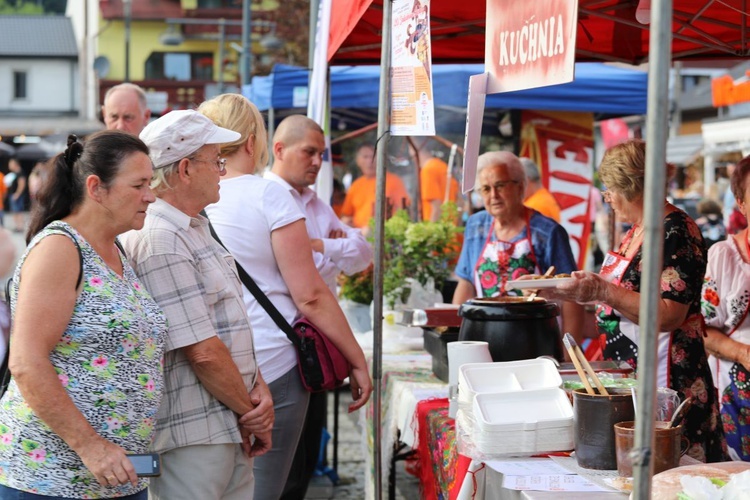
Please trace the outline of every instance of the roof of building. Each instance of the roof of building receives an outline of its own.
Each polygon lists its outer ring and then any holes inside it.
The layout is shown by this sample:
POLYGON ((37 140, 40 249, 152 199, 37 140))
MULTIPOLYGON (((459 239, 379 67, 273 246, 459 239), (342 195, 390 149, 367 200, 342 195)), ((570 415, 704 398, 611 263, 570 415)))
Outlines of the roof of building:
POLYGON ((78 58, 78 51, 71 20, 63 16, 23 15, 17 16, 0 16, 0 57, 41 57, 78 58))
POLYGON ((689 135, 681 135, 669 138, 667 143, 666 158, 667 162, 684 166, 688 165, 694 161, 702 152, 704 145, 704 141, 701 134, 691 134, 689 135))

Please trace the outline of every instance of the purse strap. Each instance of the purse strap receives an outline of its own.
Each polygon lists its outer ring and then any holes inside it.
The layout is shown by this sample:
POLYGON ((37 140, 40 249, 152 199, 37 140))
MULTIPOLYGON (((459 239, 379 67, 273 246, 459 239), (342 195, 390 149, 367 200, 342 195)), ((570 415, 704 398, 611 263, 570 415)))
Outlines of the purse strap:
MULTIPOLYGON (((240 280, 245 287, 249 290, 279 328, 284 332, 295 347, 300 348, 301 342, 298 336, 294 331, 292 327, 248 273, 244 269, 236 259, 234 259, 240 280)), ((212 236, 225 250, 231 254, 219 237, 204 210, 200 212, 208 221, 209 232, 212 236)))

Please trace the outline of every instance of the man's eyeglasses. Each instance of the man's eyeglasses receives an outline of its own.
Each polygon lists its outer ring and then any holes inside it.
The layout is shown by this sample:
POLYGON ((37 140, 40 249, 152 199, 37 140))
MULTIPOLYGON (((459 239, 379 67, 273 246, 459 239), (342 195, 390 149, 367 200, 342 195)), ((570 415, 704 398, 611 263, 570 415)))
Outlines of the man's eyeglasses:
POLYGON ((215 160, 211 160, 194 157, 191 158, 188 158, 189 160, 198 162, 211 163, 215 165, 220 173, 226 172, 226 158, 218 158, 215 160))
POLYGON ((479 192, 484 195, 489 194, 493 189, 498 191, 502 191, 510 185, 517 185, 521 182, 517 180, 509 180, 507 181, 501 181, 497 182, 491 186, 487 185, 482 185, 484 186, 479 187, 479 192))

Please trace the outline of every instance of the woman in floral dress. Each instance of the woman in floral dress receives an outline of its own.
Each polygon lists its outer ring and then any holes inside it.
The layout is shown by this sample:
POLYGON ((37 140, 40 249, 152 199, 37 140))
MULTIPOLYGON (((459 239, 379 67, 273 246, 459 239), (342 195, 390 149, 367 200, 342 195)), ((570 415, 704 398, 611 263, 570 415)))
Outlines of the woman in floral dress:
POLYGON ((137 477, 127 454, 147 452, 152 439, 155 414, 160 403, 162 386, 162 359, 166 320, 156 304, 142 287, 115 241, 118 234, 143 227, 146 210, 154 198, 149 187, 153 171, 147 148, 139 138, 118 131, 106 131, 93 135, 83 147, 72 135, 67 150, 56 158, 49 182, 42 187, 29 230, 30 242, 16 269, 10 291, 13 320, 10 353, 11 382, 0 403, 0 499, 103 498, 147 499, 147 479, 137 477))
MULTIPOLYGON (((684 435, 689 441, 688 455, 704 463, 726 460, 726 445, 719 420, 719 407, 704 348, 705 329, 700 309, 700 294, 706 263, 706 251, 700 231, 694 221, 684 212, 665 201, 663 264, 661 278, 661 299, 659 303, 659 325, 657 386, 670 388, 678 392, 681 400, 692 396, 694 402, 684 421, 684 435)), ((600 178, 607 187, 604 197, 621 220, 633 224, 625 235, 617 252, 608 252, 599 274, 581 271, 573 273, 574 281, 557 287, 550 296, 584 303, 597 302, 597 323, 605 359, 626 361, 638 372, 639 320, 642 265, 643 221, 643 194, 645 171, 645 143, 640 140, 632 140, 609 149, 605 154, 599 169, 600 178)), ((675 167, 667 165, 669 178, 675 167)))
MULTIPOLYGON (((708 255, 708 263, 702 292, 702 310, 707 326, 706 350, 710 355, 708 359, 714 382, 721 397, 721 418, 728 445, 743 461, 750 461, 750 320, 747 315, 750 304, 750 243, 747 228, 710 247, 708 255)), ((750 200, 750 184, 747 180, 750 173, 750 157, 746 157, 736 166, 731 179, 731 187, 740 211, 746 216, 750 200)))
MULTIPOLYGON (((543 273, 551 266, 555 265, 555 273, 572 273, 577 267, 569 243, 570 239, 564 228, 555 221, 523 205, 527 181, 522 164, 516 156, 508 152, 488 152, 478 157, 476 190, 481 194, 486 210, 473 215, 467 220, 462 250, 455 272, 459 280, 453 298, 453 304, 461 304, 474 297, 494 297, 502 295, 522 295, 521 291, 505 285, 510 281, 516 280, 525 275, 543 273)), ((574 303, 563 304, 562 315, 562 331, 570 331, 579 341, 582 334, 582 308, 574 303)))

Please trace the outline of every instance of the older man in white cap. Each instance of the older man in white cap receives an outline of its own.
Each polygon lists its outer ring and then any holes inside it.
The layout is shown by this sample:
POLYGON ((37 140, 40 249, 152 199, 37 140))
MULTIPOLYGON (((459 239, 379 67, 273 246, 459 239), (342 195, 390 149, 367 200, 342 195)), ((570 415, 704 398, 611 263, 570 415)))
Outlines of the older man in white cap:
POLYGON ((207 219, 200 214, 206 206, 219 200, 219 179, 224 173, 224 160, 219 157, 219 144, 236 140, 241 134, 217 126, 202 114, 189 110, 170 112, 147 126, 139 136, 149 147, 154 169, 152 187, 158 199, 149 208, 143 229, 125 234, 122 242, 137 274, 167 316, 169 324, 164 363, 165 379, 164 396, 156 418, 156 432, 153 448, 162 457, 162 476, 151 480, 150 498, 163 499, 194 498, 247 500, 253 497, 254 481, 251 458, 270 450, 273 410, 270 393, 257 368, 251 328, 245 310, 241 287, 231 255, 210 236, 207 219))

